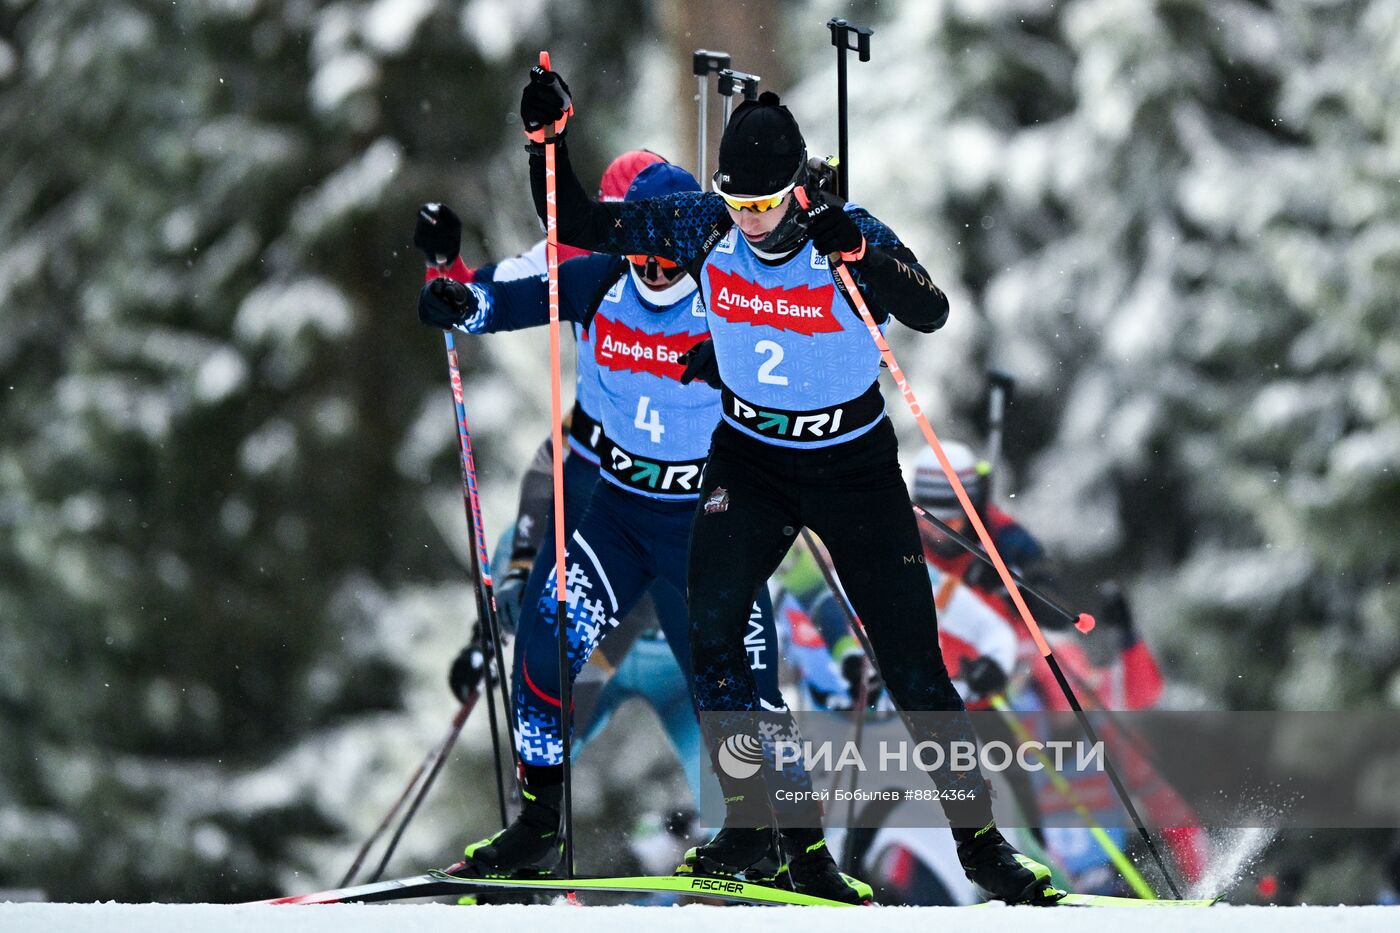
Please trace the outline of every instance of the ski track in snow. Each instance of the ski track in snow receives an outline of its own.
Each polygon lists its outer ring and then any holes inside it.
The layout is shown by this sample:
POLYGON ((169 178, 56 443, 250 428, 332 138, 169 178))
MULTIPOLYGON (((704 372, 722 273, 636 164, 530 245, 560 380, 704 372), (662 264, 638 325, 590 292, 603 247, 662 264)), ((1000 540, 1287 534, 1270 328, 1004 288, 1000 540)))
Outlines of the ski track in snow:
POLYGON ((278 933, 374 933, 409 930, 419 933, 501 933, 566 928, 572 933, 614 933, 618 930, 652 930, 664 923, 667 933, 713 933, 717 929, 782 933, 849 933, 853 926, 891 931, 978 933, 1022 929, 1043 933, 1094 931, 1228 931, 1235 933, 1286 931, 1390 931, 1400 928, 1400 907, 1216 907, 1208 909, 1021 908, 864 908, 857 913, 841 908, 742 907, 578 907, 573 905, 464 907, 445 905, 347 905, 294 907, 254 905, 134 905, 110 904, 0 904, 0 929, 8 933, 110 933, 134 929, 147 933, 278 933))

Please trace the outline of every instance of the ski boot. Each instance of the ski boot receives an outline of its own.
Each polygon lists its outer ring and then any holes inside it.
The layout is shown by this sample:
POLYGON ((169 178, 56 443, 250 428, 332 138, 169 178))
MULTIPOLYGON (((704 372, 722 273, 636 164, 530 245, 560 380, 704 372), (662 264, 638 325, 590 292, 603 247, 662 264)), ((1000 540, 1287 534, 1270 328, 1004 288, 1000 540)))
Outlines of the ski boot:
POLYGON ((832 858, 820 829, 790 829, 781 831, 782 849, 788 859, 778 875, 777 883, 798 893, 856 905, 870 904, 873 900, 873 891, 869 885, 840 871, 832 858))
POLYGON ((726 828, 721 829, 710 841, 688 850, 673 874, 730 877, 753 883, 771 884, 778 873, 782 863, 776 835, 771 828, 726 828))
POLYGON ((1012 904, 1050 905, 1064 897, 1065 892, 1052 885, 1050 870, 1044 865, 1018 852, 1007 842, 992 822, 979 830, 953 829, 958 856, 967 878, 991 897, 1012 904))
POLYGON ((457 873, 464 876, 487 877, 549 877, 562 858, 562 841, 560 837, 560 817, 563 789, 560 783, 530 788, 522 787, 523 806, 521 812, 511 824, 486 839, 468 845, 465 850, 464 866, 457 873))

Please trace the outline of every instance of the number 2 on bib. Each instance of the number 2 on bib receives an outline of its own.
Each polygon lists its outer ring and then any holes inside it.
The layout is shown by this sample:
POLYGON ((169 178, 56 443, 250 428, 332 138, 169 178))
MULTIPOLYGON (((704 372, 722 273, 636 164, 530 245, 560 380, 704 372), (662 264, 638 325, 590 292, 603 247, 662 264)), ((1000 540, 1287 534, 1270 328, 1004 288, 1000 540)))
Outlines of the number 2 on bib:
POLYGON ((782 375, 775 375, 774 371, 784 358, 784 351, 782 346, 773 340, 762 340, 755 343, 754 352, 762 354, 768 354, 768 358, 759 366, 757 380, 761 383, 785 386, 789 384, 788 376, 782 375))
POLYGON ((650 405, 650 398, 646 396, 639 397, 634 423, 635 427, 649 432, 653 444, 660 444, 665 428, 662 426, 658 409, 652 409, 648 418, 648 409, 650 405))

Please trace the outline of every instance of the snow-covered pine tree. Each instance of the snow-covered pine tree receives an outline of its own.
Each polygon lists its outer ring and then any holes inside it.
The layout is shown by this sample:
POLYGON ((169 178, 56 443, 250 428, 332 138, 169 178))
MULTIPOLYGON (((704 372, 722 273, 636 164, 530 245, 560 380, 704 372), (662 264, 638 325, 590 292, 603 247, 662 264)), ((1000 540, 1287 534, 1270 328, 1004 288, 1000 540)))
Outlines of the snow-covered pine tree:
MULTIPOLYGON (((442 528, 463 535, 452 424, 440 345, 413 317, 422 259, 408 246, 416 204, 431 198, 455 199, 470 222, 466 250, 473 261, 513 252, 536 235, 514 114, 521 68, 552 23, 540 5, 401 0, 180 4, 84 2, 6 4, 0 11, 0 378, 4 427, 0 467, 0 739, 0 886, 38 887, 66 899, 236 899, 269 894, 299 869, 324 883, 349 860, 337 824, 372 822, 451 713, 443 678, 471 610, 461 570, 426 509, 450 509, 442 528), (396 717, 407 669, 424 698, 418 719, 396 717), (341 849, 307 847, 315 839, 340 841, 341 849), (333 867, 309 860, 334 852, 333 867)), ((628 79, 621 4, 572 13, 576 84, 601 102, 628 79)), ((481 470, 495 468, 505 510, 519 456, 546 430, 479 451, 481 470)), ((492 395, 494 424, 531 423, 531 407, 503 390, 492 395)), ((471 380, 497 381, 497 363, 474 345, 463 352, 471 380)))

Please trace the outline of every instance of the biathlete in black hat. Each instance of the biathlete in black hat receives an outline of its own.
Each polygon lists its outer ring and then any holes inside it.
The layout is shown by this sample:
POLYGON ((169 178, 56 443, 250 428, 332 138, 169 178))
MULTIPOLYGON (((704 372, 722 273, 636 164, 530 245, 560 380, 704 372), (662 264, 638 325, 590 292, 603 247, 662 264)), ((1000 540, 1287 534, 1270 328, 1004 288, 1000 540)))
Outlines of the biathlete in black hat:
MULTIPOLYGON (((965 710, 939 652, 934 605, 920 541, 877 381, 881 355, 861 320, 838 291, 828 255, 847 263, 868 306, 883 328, 891 316, 920 332, 932 332, 947 320, 948 301, 900 239, 864 209, 844 203, 809 166, 803 137, 795 119, 772 92, 737 107, 725 131, 712 190, 618 204, 591 201, 573 173, 562 133, 573 110, 567 87, 557 74, 536 67, 522 97, 534 198, 543 217, 545 192, 544 126, 556 131, 557 210, 559 241, 603 253, 659 255, 679 263, 699 283, 712 339, 692 353, 687 375, 722 383, 722 420, 714 431, 692 531, 688 583, 695 698, 702 712, 763 711, 743 643, 749 604, 805 526, 821 536, 873 644, 887 689, 903 712, 965 710), (799 209, 793 191, 805 184, 812 206, 799 209)), ((870 899, 869 887, 837 871, 811 808, 795 818, 772 800, 760 774, 741 780, 725 769, 720 746, 731 734, 722 715, 704 723, 732 817, 711 841, 688 854, 683 871, 740 875, 769 853, 774 828, 754 828, 752 801, 767 799, 780 828, 786 877, 796 890, 853 903, 870 899)), ((996 830, 985 780, 975 765, 967 771, 944 767, 933 774, 966 873, 993 896, 1013 903, 1056 898, 1046 867, 1015 851, 996 830)), ((958 714, 938 729, 907 719, 917 741, 973 741, 970 721, 958 714)))
MULTIPOLYGON (((709 436, 719 415, 720 394, 700 381, 682 382, 682 355, 707 335, 706 316, 693 281, 665 257, 593 255, 560 264, 560 318, 578 324, 587 335, 596 382, 596 411, 606 440, 600 447, 599 479, 573 529, 566 532, 568 601, 562 619, 569 646, 569 684, 578 677, 591 654, 659 580, 684 593, 689 539, 709 436)), ((560 620, 552 547, 543 551, 523 593, 513 669, 516 750, 523 802, 518 818, 500 832, 466 846, 463 873, 487 876, 551 873, 559 864, 566 732, 571 731, 572 706, 564 708, 558 653, 560 620)), ((549 320, 549 295, 543 275, 506 282, 430 284, 420 293, 419 314, 424 324, 476 335, 540 326, 549 320)), ((767 590, 756 598, 742 636, 767 707, 780 709, 777 638, 767 590)), ((697 181, 681 167, 662 162, 642 169, 625 193, 630 202, 700 189, 697 181)), ((689 665, 688 612, 682 600, 678 614, 662 610, 658 622, 687 685, 695 683, 689 665)))

